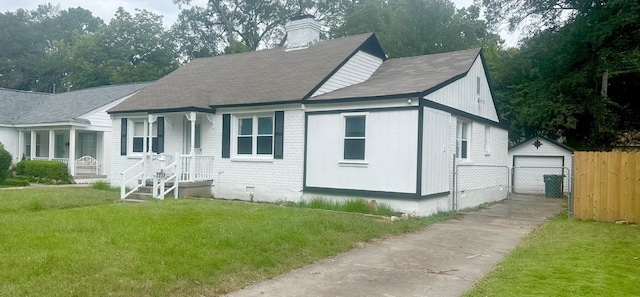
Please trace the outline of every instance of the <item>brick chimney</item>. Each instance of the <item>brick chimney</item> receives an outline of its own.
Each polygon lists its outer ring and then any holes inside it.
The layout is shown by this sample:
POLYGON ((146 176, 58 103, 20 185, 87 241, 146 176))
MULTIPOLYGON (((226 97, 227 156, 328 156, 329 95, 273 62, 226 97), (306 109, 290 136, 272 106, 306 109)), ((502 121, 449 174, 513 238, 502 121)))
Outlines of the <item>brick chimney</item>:
POLYGON ((302 15, 300 16, 292 17, 286 25, 287 37, 287 49, 301 49, 306 48, 312 44, 318 42, 320 37, 320 25, 312 15, 302 15))

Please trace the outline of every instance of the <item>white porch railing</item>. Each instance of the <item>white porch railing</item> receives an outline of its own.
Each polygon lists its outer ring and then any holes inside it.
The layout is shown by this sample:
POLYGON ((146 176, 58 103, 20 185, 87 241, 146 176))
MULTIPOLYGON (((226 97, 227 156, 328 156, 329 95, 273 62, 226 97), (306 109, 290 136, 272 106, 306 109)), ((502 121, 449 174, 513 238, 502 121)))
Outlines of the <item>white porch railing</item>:
POLYGON ((177 182, 178 178, 178 161, 175 161, 165 167, 161 167, 159 171, 154 174, 153 183, 153 197, 163 200, 165 196, 172 191, 174 191, 174 198, 177 199, 178 197, 178 192, 179 182, 177 182), (166 183, 172 181, 172 186, 166 189, 166 183))
POLYGON ((181 170, 180 181, 189 182, 197 181, 212 180, 214 176, 214 156, 192 155, 181 155, 178 157, 179 161, 181 170))
POLYGON ((154 186, 153 193, 154 198, 158 198, 163 199, 166 194, 173 190, 176 198, 178 190, 177 185, 180 182, 191 182, 213 180, 214 176, 214 156, 207 156, 191 154, 176 154, 174 155, 155 154, 151 155, 145 154, 141 161, 128 168, 121 173, 121 199, 124 199, 145 184, 147 179, 153 179, 154 186), (126 191, 126 185, 130 183, 138 178, 136 186, 129 191, 126 191), (165 185, 173 181, 173 185, 165 191, 165 185), (170 164, 165 166, 166 162, 170 164))
POLYGON ((28 158, 32 160, 47 161, 56 161, 61 162, 67 164, 68 167, 69 163, 69 159, 67 158, 58 158, 40 157, 30 157, 28 158))
POLYGON ((145 160, 148 158, 142 157, 144 158, 132 166, 121 172, 121 199, 124 199, 144 185, 145 160), (127 184, 133 181, 136 181, 136 185, 127 192, 127 184))

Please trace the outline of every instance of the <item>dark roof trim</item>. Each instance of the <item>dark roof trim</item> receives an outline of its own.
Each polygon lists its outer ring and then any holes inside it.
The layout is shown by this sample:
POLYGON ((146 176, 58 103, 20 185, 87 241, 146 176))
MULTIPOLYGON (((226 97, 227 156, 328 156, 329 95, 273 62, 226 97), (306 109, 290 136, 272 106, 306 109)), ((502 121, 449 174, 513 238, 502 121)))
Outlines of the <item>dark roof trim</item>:
POLYGON ((336 99, 318 100, 314 100, 304 101, 301 103, 308 104, 316 104, 331 103, 354 102, 374 100, 396 99, 403 98, 415 98, 420 97, 420 93, 406 93, 404 94, 399 94, 379 96, 365 97, 360 97, 342 98, 336 99))
POLYGON ((389 111, 408 110, 418 110, 420 106, 413 105, 407 106, 385 107, 376 107, 348 109, 338 109, 330 110, 314 111, 310 111, 306 112, 307 115, 311 115, 334 114, 348 113, 363 112, 385 112, 389 111))
POLYGON ((419 94, 420 98, 428 95, 439 90, 440 89, 458 80, 465 77, 468 73, 468 69, 465 73, 454 76, 439 84, 424 91, 419 94))
POLYGON ((539 138, 543 139, 564 149, 572 153, 575 151, 574 149, 570 147, 558 142, 548 138, 544 136, 536 136, 528 139, 509 148, 509 150, 513 149, 534 139, 539 138))
POLYGON ((487 81, 489 86, 489 90, 493 101, 494 107, 495 108, 499 118, 500 118, 498 104, 493 88, 493 84, 489 73, 487 65, 484 58, 483 50, 481 49, 479 53, 484 70, 487 81))
POLYGON ((250 103, 236 104, 214 105, 210 105, 210 106, 214 111, 219 108, 225 108, 246 107, 262 106, 273 105, 287 104, 298 103, 304 103, 300 100, 290 100, 286 101, 278 101, 268 102, 250 103))
POLYGON ((308 192, 320 194, 332 195, 341 196, 345 195, 348 196, 369 197, 376 198, 399 199, 417 199, 421 198, 414 193, 391 192, 366 190, 344 189, 332 188, 318 187, 314 187, 304 186, 303 189, 304 192, 308 192))
POLYGON ((345 59, 334 69, 317 85, 308 93, 302 98, 303 100, 309 98, 321 87, 332 77, 356 54, 361 50, 370 54, 377 56, 381 58, 385 61, 386 57, 380 46, 374 33, 372 33, 370 37, 353 51, 349 56, 345 59), (377 46, 378 49, 376 49, 376 44, 377 46))
POLYGON ((424 106, 436 109, 447 112, 451 114, 457 115, 475 121, 487 124, 501 128, 507 130, 509 129, 509 122, 505 121, 495 122, 489 119, 482 117, 463 111, 454 108, 426 99, 421 99, 424 100, 424 106))
POLYGON ((152 114, 159 113, 182 112, 187 111, 191 112, 191 111, 207 113, 215 113, 215 109, 211 108, 189 107, 181 107, 179 108, 160 109, 156 109, 148 110, 150 109, 137 110, 115 111, 107 111, 107 113, 112 114, 122 114, 141 113, 152 114))

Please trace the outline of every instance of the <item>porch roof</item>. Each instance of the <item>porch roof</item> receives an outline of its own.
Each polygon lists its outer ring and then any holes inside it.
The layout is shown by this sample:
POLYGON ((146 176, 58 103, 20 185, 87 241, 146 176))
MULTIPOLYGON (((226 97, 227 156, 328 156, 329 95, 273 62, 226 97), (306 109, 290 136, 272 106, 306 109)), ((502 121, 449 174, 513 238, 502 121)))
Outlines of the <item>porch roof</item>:
POLYGON ((0 109, 0 123, 15 125, 34 125, 48 123, 86 123, 86 120, 78 118, 87 113, 132 94, 150 85, 150 83, 133 83, 128 84, 105 86, 55 94, 28 92, 16 90, 0 89, 0 104, 3 108, 0 109))
POLYGON ((139 111, 180 110, 222 106, 252 104, 262 104, 299 101, 306 98, 357 51, 362 50, 385 58, 374 34, 370 33, 320 42, 305 49, 293 50, 279 48, 243 53, 196 59, 176 70, 140 92, 109 110, 109 113, 117 113, 139 111))

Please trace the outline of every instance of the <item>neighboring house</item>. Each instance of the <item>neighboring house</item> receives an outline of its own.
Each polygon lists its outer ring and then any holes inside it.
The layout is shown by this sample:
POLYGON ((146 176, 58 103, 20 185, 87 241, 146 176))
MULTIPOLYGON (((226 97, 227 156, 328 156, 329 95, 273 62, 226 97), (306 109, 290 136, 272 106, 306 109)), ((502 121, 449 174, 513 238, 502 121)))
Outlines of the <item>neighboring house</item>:
MULTIPOLYGON (((194 60, 109 110, 113 121, 114 132, 121 134, 112 147, 113 160, 112 171, 114 186, 126 186, 134 191, 143 181, 159 175, 186 182, 205 181, 212 196, 230 199, 265 201, 294 201, 321 196, 334 198, 361 197, 388 203, 399 211, 424 215, 452 209, 452 179, 454 156, 457 152, 457 163, 472 164, 507 165, 507 127, 497 114, 481 51, 477 49, 399 59, 387 59, 375 35, 367 34, 319 42, 319 25, 312 18, 302 17, 287 23, 288 34, 287 47, 194 60)), ((478 182, 491 183, 479 175, 478 182)))
POLYGON ((46 160, 56 160, 67 164, 71 175, 77 179, 88 178, 106 178, 110 171, 112 132, 111 121, 106 111, 151 83, 135 83, 86 89, 58 94, 41 93, 4 89, 0 89, 0 141, 14 158, 13 162, 16 163, 23 159, 46 160))
POLYGON ((563 192, 570 192, 570 178, 573 167, 573 149, 558 142, 542 136, 538 136, 527 140, 509 148, 509 157, 513 171, 513 191, 516 193, 545 193, 545 186, 544 175, 563 175, 563 192))

